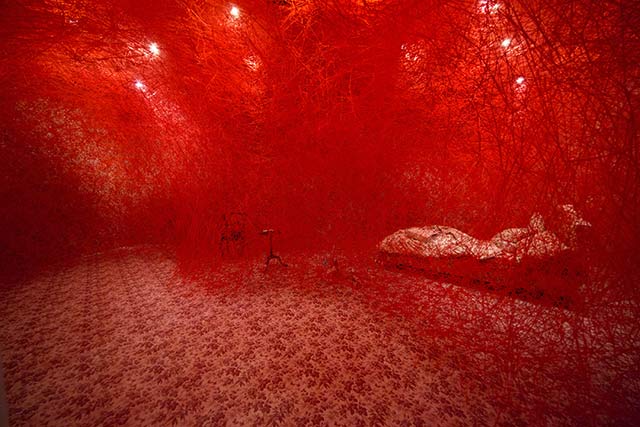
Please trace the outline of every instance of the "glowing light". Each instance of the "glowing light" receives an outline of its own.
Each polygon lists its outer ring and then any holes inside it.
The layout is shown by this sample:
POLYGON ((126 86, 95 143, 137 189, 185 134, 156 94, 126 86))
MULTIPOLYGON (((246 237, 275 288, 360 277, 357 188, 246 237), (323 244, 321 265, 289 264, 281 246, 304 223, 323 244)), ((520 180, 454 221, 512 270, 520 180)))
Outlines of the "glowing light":
POLYGON ((502 41, 501 45, 503 48, 507 48, 511 45, 512 41, 512 39, 511 38, 507 38, 502 41))
POLYGON ((522 76, 521 76, 516 79, 516 83, 519 85, 521 85, 525 82, 525 78, 522 76))
POLYGON ((244 59, 244 62, 247 67, 252 71, 257 71, 260 67, 260 59, 252 55, 244 59))
POLYGON ((146 90, 146 86, 142 81, 138 80, 136 80, 134 84, 135 87, 139 90, 143 92, 147 91, 146 90))
POLYGON ((479 8, 481 12, 486 13, 493 14, 497 13, 501 6, 502 5, 494 0, 480 0, 479 3, 479 8))
POLYGON ((418 48, 414 45, 407 46, 406 44, 402 44, 400 49, 404 52, 404 56, 407 61, 415 62, 419 60, 419 56, 417 53, 418 48))
POLYGON ((229 13, 235 18, 239 18, 240 14, 240 10, 236 5, 232 6, 229 13))
POLYGON ((160 53, 160 51, 157 43, 154 42, 149 45, 149 50, 154 56, 158 56, 160 53))

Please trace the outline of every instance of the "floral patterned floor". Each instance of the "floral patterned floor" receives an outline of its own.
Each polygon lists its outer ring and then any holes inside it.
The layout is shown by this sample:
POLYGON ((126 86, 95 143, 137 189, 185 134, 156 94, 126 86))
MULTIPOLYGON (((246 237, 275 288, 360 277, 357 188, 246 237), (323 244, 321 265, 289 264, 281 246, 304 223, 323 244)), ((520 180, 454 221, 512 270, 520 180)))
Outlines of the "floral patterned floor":
POLYGON ((348 291, 327 293, 286 285, 288 270, 272 268, 266 273, 258 262, 245 276, 255 279, 244 287, 207 288, 198 283, 183 283, 174 277, 175 262, 159 252, 124 252, 89 258, 78 264, 2 292, 0 306, 0 338, 11 426, 184 425, 345 425, 468 425, 470 412, 489 420, 494 416, 489 406, 479 401, 462 404, 461 397, 470 394, 441 355, 402 324, 368 308, 348 291))
MULTIPOLYGON (((375 307, 356 290, 372 271, 341 268, 329 257, 319 255, 287 259, 289 268, 275 267, 265 271, 262 262, 237 262, 193 280, 178 279, 175 261, 163 252, 152 248, 137 248, 96 255, 0 291, 0 356, 4 369, 11 426, 234 426, 335 426, 437 426, 537 424, 533 418, 524 419, 497 406, 497 394, 505 387, 486 378, 476 381, 464 361, 441 338, 416 333, 415 323, 375 307)), ((393 281, 396 288, 404 291, 384 296, 402 306, 408 291, 432 322, 440 322, 439 331, 446 331, 445 324, 474 325, 490 337, 491 329, 502 335, 508 327, 519 329, 513 309, 538 311, 537 322, 542 325, 550 310, 517 302, 510 304, 509 325, 496 321, 500 305, 490 296, 454 293, 445 285, 433 283, 427 286, 399 273, 375 272, 377 280, 393 281), (478 316, 477 305, 486 306, 484 318, 478 316), (475 305, 473 323, 464 320, 470 316, 475 305), (466 310, 454 301, 465 301, 466 310)), ((558 399, 558 411, 545 415, 545 425, 569 425, 572 420, 562 420, 564 399, 558 399)), ((531 413, 536 414, 538 401, 531 398, 531 413)), ((491 355, 479 352, 475 364, 491 355)), ((519 381, 526 379, 526 373, 520 373, 519 381)))

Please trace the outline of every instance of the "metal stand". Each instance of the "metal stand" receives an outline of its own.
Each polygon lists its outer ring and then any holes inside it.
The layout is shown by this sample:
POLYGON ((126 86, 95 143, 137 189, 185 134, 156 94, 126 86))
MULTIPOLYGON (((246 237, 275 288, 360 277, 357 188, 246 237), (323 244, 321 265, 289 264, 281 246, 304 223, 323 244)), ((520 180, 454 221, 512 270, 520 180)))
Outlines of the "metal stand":
POLYGON ((277 260, 282 266, 287 267, 288 265, 283 262, 280 256, 274 254, 273 249, 273 235, 276 231, 272 229, 264 229, 260 234, 269 236, 269 252, 266 261, 267 270, 271 260, 277 260))

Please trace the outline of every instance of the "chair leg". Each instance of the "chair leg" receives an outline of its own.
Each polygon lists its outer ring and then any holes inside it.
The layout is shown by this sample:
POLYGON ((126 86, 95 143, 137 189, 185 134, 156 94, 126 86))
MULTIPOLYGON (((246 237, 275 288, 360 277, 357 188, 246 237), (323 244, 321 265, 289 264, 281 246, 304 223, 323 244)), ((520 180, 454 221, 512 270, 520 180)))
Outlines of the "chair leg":
POLYGON ((277 260, 280 264, 281 265, 285 267, 288 267, 288 265, 282 261, 281 257, 276 255, 269 255, 267 258, 266 263, 266 267, 264 268, 268 269, 269 265, 271 260, 277 260))

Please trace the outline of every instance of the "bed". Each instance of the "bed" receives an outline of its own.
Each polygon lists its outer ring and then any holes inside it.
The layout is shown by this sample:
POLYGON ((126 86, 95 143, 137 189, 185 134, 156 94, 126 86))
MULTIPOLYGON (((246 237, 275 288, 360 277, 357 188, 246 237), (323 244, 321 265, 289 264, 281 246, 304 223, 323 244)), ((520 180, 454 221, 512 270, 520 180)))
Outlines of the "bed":
POLYGON ((579 291, 585 269, 576 251, 578 231, 591 225, 580 216, 572 205, 562 205, 559 210, 561 214, 561 230, 552 231, 546 228, 542 215, 534 213, 526 227, 505 229, 488 240, 478 239, 452 227, 437 225, 401 229, 383 239, 378 246, 379 261, 387 267, 411 270, 437 279, 471 286, 532 302, 569 308, 579 303, 579 291))

